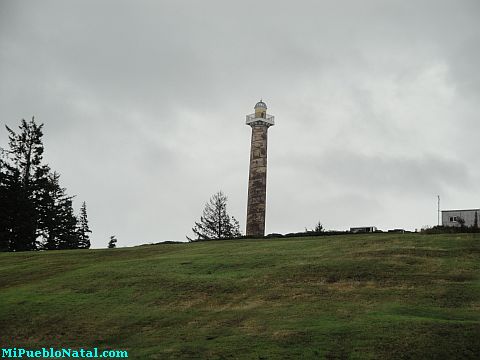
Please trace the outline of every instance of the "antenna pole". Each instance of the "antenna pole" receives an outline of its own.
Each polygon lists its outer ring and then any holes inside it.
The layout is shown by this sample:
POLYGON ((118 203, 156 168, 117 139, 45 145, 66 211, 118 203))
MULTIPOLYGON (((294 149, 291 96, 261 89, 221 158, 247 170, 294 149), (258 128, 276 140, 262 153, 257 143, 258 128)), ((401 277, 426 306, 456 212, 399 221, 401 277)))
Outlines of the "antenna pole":
POLYGON ((441 196, 437 195, 438 202, 437 207, 437 216, 438 226, 440 226, 440 197, 441 196))

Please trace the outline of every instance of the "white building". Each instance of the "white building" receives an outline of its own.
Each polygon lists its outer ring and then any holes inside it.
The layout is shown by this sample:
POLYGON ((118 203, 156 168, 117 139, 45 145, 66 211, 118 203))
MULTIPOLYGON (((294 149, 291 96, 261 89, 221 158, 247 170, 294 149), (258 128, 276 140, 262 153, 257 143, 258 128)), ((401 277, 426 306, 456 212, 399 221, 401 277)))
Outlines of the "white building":
POLYGON ((469 209, 465 210, 442 210, 442 225, 448 227, 459 227, 462 225, 462 221, 464 221, 464 226, 468 227, 472 227, 475 223, 475 219, 477 219, 477 224, 478 224, 480 213, 480 209, 469 209))

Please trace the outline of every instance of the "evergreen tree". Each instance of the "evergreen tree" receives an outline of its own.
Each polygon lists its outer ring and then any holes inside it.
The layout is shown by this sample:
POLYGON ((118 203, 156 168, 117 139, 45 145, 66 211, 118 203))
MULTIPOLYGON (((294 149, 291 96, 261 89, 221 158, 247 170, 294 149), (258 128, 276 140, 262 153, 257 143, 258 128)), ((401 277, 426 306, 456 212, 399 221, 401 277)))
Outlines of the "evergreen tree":
POLYGON ((478 222, 478 213, 476 210, 475 213, 473 228, 477 230, 478 230, 479 227, 478 222))
POLYGON ((58 219, 59 200, 62 196, 63 192, 59 185, 59 174, 54 173, 49 176, 48 180, 44 182, 39 199, 39 224, 42 247, 45 250, 51 250, 58 249, 59 247, 60 225, 58 219))
POLYGON ((108 244, 108 248, 116 248, 117 239, 116 239, 115 235, 111 235, 113 236, 110 236, 110 240, 108 244))
POLYGON ((11 158, 14 163, 16 168, 20 170, 20 182, 26 187, 36 179, 39 171, 44 174, 49 171, 41 165, 44 149, 42 140, 43 134, 42 130, 43 124, 37 125, 33 116, 32 120, 27 123, 23 118, 19 127, 20 131, 18 134, 7 126, 6 127, 9 134, 9 143, 11 158))
POLYGON ((86 249, 90 248, 90 240, 89 233, 91 233, 91 231, 88 224, 87 212, 86 207, 86 202, 83 202, 83 203, 80 210, 79 222, 77 231, 79 239, 79 247, 82 248, 86 248, 86 249))
POLYGON ((47 180, 43 185, 39 203, 39 232, 43 239, 43 248, 48 250, 57 249, 72 249, 80 247, 80 237, 77 231, 77 220, 74 214, 72 201, 73 197, 66 195, 66 189, 61 187, 59 184, 60 175, 55 172, 48 176, 47 180))
POLYGON ((4 159, 6 151, 0 148, 0 215, 0 251, 8 251, 10 246, 11 216, 11 209, 13 208, 12 199, 9 188, 7 184, 7 168, 5 159, 4 159))
POLYGON ((38 214, 37 210, 39 190, 49 171, 48 166, 41 164, 43 152, 42 131, 43 124, 37 125, 33 117, 29 123, 22 119, 18 134, 6 125, 9 136, 9 151, 2 151, 8 154, 2 161, 1 191, 6 199, 6 219, 2 225, 3 229, 0 231, 6 237, 1 243, 8 243, 9 250, 14 251, 35 250, 37 246, 37 228, 38 214))
POLYGON ((320 221, 319 221, 315 227, 315 230, 314 231, 318 233, 320 233, 324 231, 323 225, 322 225, 320 221))
POLYGON ((1 173, 0 186, 0 197, 2 201, 2 206, 0 206, 0 242, 2 251, 11 251, 32 250, 36 248, 35 235, 35 215, 31 200, 29 200, 24 191, 19 180, 19 174, 18 170, 7 165, 7 170, 1 173))
MULTIPOLYGON (((206 204, 199 222, 196 222, 192 230, 198 239, 195 240, 206 240, 228 238, 232 238, 241 236, 238 221, 232 216, 228 215, 227 210, 227 197, 220 191, 211 197, 208 203, 206 204)), ((188 240, 193 241, 193 240, 187 237, 188 240)))
POLYGON ((37 125, 33 116, 30 122, 22 120, 19 129, 18 133, 6 126, 9 138, 8 150, 0 148, 0 250, 18 251, 35 250, 40 246, 44 249, 76 248, 80 246, 77 230, 77 220, 73 213, 72 198, 66 195, 65 189, 60 187, 58 173, 52 173, 47 165, 42 164, 44 147, 42 140, 43 134, 42 130, 43 124, 37 125))
POLYGON ((59 244, 58 249, 76 249, 81 247, 77 230, 77 219, 74 214, 72 202, 72 197, 66 197, 61 200, 61 204, 59 208, 59 221, 60 225, 59 244))

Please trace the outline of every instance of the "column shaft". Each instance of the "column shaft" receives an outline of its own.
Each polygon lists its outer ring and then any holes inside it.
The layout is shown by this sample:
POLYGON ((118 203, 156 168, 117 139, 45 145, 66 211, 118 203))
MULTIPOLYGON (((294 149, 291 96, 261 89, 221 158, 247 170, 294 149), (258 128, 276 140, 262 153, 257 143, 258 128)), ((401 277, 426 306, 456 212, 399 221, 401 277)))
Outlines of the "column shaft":
POLYGON ((268 126, 262 125, 252 125, 251 149, 250 160, 249 180, 248 195, 246 236, 264 236, 265 232, 266 189, 267 163, 267 136, 268 126))

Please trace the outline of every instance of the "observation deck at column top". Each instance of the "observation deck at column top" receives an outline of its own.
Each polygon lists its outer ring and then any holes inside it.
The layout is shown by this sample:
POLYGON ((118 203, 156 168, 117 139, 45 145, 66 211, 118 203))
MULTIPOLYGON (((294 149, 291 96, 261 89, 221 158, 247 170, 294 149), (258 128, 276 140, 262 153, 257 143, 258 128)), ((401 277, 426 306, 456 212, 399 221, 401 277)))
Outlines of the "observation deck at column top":
POLYGON ((265 103, 261 100, 255 106, 255 113, 247 115, 246 118, 246 125, 262 125, 271 126, 275 125, 274 118, 274 116, 266 113, 267 107, 265 103))
POLYGON ((257 116, 254 112, 253 114, 247 115, 246 118, 246 125, 252 125, 264 123, 266 125, 271 126, 275 125, 274 119, 273 115, 264 114, 265 117, 257 116))

